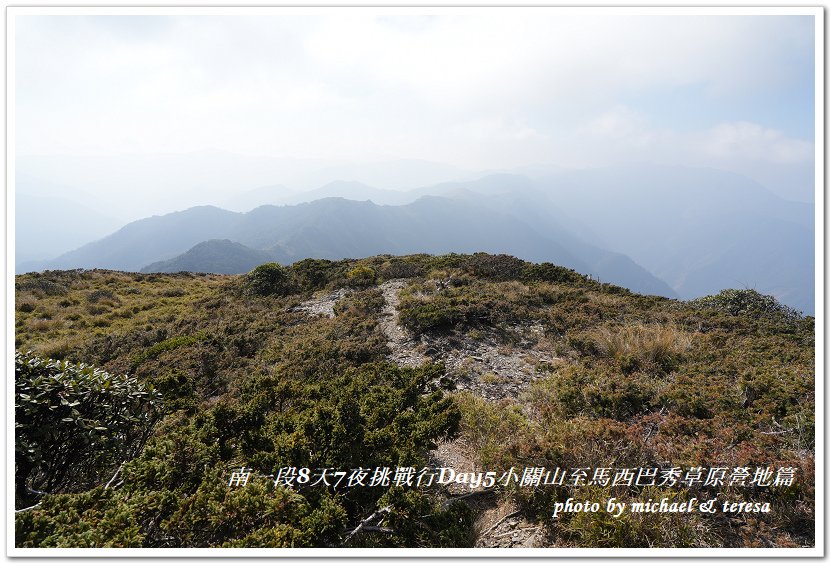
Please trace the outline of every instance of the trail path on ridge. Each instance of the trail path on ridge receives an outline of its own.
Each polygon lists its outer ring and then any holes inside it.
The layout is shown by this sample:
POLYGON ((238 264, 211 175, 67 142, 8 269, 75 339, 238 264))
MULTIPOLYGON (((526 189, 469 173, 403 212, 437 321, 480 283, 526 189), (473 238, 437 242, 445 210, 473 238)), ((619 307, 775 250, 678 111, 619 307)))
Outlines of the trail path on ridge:
MULTIPOLYGON (((495 344, 464 339, 454 346, 448 345, 442 338, 414 337, 399 324, 399 292, 409 283, 406 279, 396 279, 385 282, 379 286, 385 299, 378 325, 385 336, 391 352, 390 359, 401 366, 416 367, 430 361, 445 361, 447 372, 455 376, 460 389, 467 388, 485 398, 515 396, 528 384, 535 370, 525 359, 530 355, 543 362, 540 351, 529 350, 522 354, 502 354, 495 344), (489 385, 480 380, 481 374, 496 371, 505 375, 499 386, 489 385), (471 362, 479 367, 470 375, 463 374, 471 362), (429 356, 420 350, 430 351, 429 356)), ((512 500, 486 494, 469 496, 470 489, 460 485, 449 485, 446 490, 450 497, 461 497, 477 514, 475 547, 538 547, 544 545, 542 527, 521 514, 512 500)), ((442 443, 430 454, 435 467, 450 467, 458 471, 480 471, 468 446, 460 438, 442 443)), ((538 326, 530 326, 523 329, 529 339, 534 342, 540 335, 538 326)))
POLYGON ((380 329, 386 337, 391 352, 390 359, 401 366, 416 367, 431 360, 417 349, 419 343, 403 328, 399 324, 399 314, 398 307, 400 302, 399 295, 400 290, 406 286, 408 281, 400 279, 396 279, 385 282, 379 286, 385 301, 379 322, 380 329))

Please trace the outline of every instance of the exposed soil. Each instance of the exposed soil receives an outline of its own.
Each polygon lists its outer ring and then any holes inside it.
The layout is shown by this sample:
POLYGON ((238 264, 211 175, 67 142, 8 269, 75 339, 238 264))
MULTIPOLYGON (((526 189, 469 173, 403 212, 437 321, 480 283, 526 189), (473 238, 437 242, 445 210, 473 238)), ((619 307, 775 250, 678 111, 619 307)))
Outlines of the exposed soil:
MULTIPOLYGON (((457 389, 470 391, 488 400, 496 400, 517 397, 537 376, 536 365, 561 361, 545 343, 543 327, 537 323, 512 326, 502 332, 491 329, 482 329, 472 334, 434 335, 414 336, 399 324, 399 291, 409 283, 401 279, 387 281, 380 286, 385 302, 379 323, 380 328, 386 337, 391 360, 402 366, 418 366, 426 362, 443 362, 448 376, 455 382, 457 389)), ((466 485, 454 483, 445 487, 446 502, 461 500, 469 505, 477 514, 475 547, 511 548, 516 547, 542 547, 546 545, 543 526, 528 519, 511 499, 506 499, 493 489, 473 491, 466 485)), ((435 467, 449 467, 458 472, 482 471, 474 461, 474 455, 461 438, 440 444, 431 454, 430 463, 435 467)))
MULTIPOLYGON (((537 323, 519 324, 498 330, 486 328, 461 334, 426 334, 416 337, 399 324, 399 293, 409 282, 404 279, 394 279, 379 285, 385 301, 377 324, 387 340, 390 360, 404 367, 416 367, 428 362, 443 362, 448 377, 455 382, 456 389, 469 391, 489 400, 516 398, 537 376, 537 365, 560 362, 546 343, 542 326, 537 323)), ((546 545, 543 527, 523 514, 512 499, 505 498, 494 489, 473 491, 465 484, 450 484, 443 489, 448 503, 456 499, 467 503, 477 514, 475 547, 509 548, 514 547, 542 547, 546 545)), ((449 467, 459 472, 481 471, 474 461, 474 455, 461 438, 440 444, 431 454, 430 463, 435 467, 449 467)), ((306 312, 310 316, 334 317, 334 308, 338 301, 350 293, 350 289, 341 289, 319 295, 296 306, 294 310, 306 312)))
POLYGON ((332 292, 317 296, 294 307, 292 310, 297 311, 304 311, 310 316, 324 316, 334 318, 334 308, 337 302, 352 291, 348 289, 342 288, 332 292))
POLYGON ((420 342, 414 339, 412 335, 399 325, 399 313, 398 309, 399 301, 399 291, 407 285, 407 280, 389 280, 380 286, 385 302, 378 325, 386 337, 391 353, 389 358, 400 366, 417 367, 431 359, 420 351, 420 342))
POLYGON ((463 334, 443 335, 426 334, 415 337, 398 324, 399 291, 408 284, 406 280, 390 280, 380 286, 385 302, 380 323, 380 327, 387 339, 390 350, 390 359, 400 365, 417 366, 427 361, 444 363, 447 374, 455 383, 457 389, 470 391, 488 400, 497 400, 509 397, 517 397, 537 376, 537 365, 560 361, 545 344, 543 327, 537 323, 511 326, 501 331, 493 329, 483 329, 463 334))

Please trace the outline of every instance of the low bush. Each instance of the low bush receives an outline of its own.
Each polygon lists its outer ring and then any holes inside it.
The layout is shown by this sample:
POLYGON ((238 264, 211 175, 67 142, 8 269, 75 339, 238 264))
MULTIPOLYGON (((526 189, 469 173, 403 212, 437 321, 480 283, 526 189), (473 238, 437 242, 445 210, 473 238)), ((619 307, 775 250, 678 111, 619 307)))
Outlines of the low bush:
POLYGON ((286 268, 276 263, 272 262, 258 266, 244 277, 244 284, 247 294, 258 296, 265 296, 274 295, 281 296, 286 295, 292 292, 293 286, 290 277, 286 268))
POLYGON ((15 358, 15 474, 17 500, 26 502, 32 490, 52 492, 76 488, 95 481, 102 469, 133 456, 147 438, 160 405, 161 398, 151 385, 143 385, 133 378, 117 375, 86 365, 48 359, 17 352, 15 358))
POLYGON ((362 265, 350 270, 346 275, 347 284, 352 287, 367 287, 375 284, 376 278, 375 270, 368 266, 362 265))
POLYGON ((715 295, 703 297, 690 302, 699 307, 717 310, 734 316, 744 315, 756 318, 770 317, 791 320, 800 318, 801 314, 794 309, 780 303, 772 296, 762 294, 752 289, 726 289, 715 295))

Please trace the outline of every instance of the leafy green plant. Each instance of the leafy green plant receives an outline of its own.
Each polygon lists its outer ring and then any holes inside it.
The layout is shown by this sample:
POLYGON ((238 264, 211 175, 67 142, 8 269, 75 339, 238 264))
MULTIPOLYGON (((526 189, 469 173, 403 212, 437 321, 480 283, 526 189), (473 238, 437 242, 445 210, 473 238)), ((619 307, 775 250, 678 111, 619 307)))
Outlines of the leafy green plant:
POLYGON ((527 281, 537 281, 553 283, 576 283, 584 280, 584 277, 571 269, 545 262, 540 264, 526 264, 522 271, 522 278, 527 281))
POLYGON ((466 547, 473 547, 474 537, 473 533, 474 514, 471 508, 462 502, 453 502, 444 508, 419 490, 392 487, 378 502, 378 506, 387 507, 388 511, 381 523, 389 532, 385 534, 366 535, 354 542, 354 546, 377 547, 443 547, 447 548, 466 547))
POLYGON ((156 418, 161 398, 151 385, 145 385, 130 377, 115 375, 91 366, 41 358, 33 355, 16 352, 15 357, 15 475, 18 500, 29 499, 31 489, 49 492, 74 489, 94 481, 101 468, 133 457, 146 440, 156 418))
POLYGON ((292 274, 300 287, 306 290, 318 290, 324 288, 332 278, 337 268, 337 263, 329 260, 317 259, 308 258, 294 263, 290 269, 292 274))
POLYGON ((505 254, 493 255, 482 253, 476 253, 470 257, 464 266, 465 271, 480 278, 502 281, 515 280, 520 277, 526 264, 523 260, 505 254))
POLYGON ((654 400, 657 385, 654 378, 643 373, 619 374, 607 373, 579 366, 567 366, 555 370, 552 375, 533 384, 530 393, 533 402, 543 409, 551 409, 561 416, 583 415, 623 420, 647 410, 654 400))

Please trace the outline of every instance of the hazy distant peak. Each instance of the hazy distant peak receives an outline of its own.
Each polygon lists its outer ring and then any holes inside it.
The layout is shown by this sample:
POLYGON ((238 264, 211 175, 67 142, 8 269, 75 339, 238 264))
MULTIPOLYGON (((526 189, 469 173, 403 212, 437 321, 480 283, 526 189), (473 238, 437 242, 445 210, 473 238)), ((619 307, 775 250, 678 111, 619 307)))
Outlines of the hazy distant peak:
POLYGON ((334 180, 323 185, 319 190, 326 190, 331 191, 347 189, 360 189, 379 190, 377 188, 356 180, 334 180))
POLYGON ((345 199, 356 201, 371 201, 377 204, 388 204, 397 205, 406 203, 409 198, 405 192, 378 188, 359 181, 351 180, 337 180, 327 183, 319 188, 306 192, 298 194, 292 198, 292 203, 306 202, 331 197, 341 197, 345 199))
POLYGON ((436 194, 449 195, 473 193, 487 195, 494 195, 504 193, 535 191, 533 182, 526 176, 508 173, 497 173, 481 177, 475 180, 446 182, 420 188, 409 193, 436 194))
POLYGON ((281 184, 259 186, 253 189, 242 191, 224 200, 220 206, 221 207, 235 211, 246 212, 262 205, 273 205, 281 203, 285 203, 286 199, 294 195, 296 192, 281 184))

